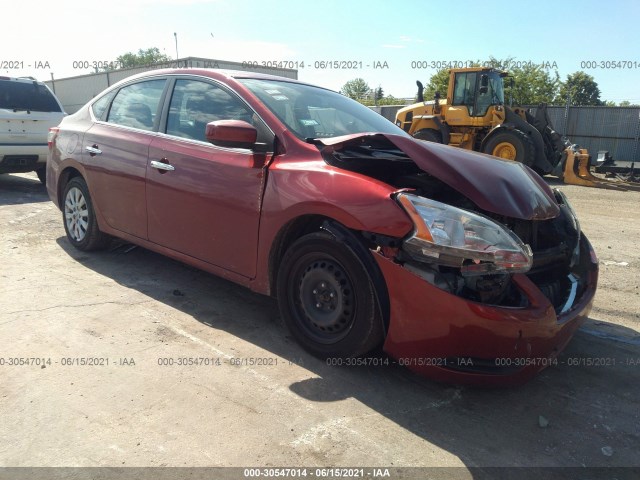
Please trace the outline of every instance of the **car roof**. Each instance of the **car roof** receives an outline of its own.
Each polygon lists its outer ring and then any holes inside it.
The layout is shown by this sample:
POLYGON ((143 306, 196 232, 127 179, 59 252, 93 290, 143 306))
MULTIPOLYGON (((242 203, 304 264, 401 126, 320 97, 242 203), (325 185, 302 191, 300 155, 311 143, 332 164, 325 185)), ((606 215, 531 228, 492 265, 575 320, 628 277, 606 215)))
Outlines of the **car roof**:
POLYGON ((9 81, 14 81, 24 83, 35 83, 42 84, 44 83, 40 81, 33 77, 27 76, 22 77, 18 77, 0 76, 0 80, 9 81))
POLYGON ((139 73, 123 79, 120 83, 140 78, 144 78, 149 76, 166 75, 197 75, 206 76, 215 79, 220 79, 224 78, 229 79, 262 79, 267 80, 282 81, 315 87, 327 90, 326 88, 294 79, 270 74, 255 72, 209 68, 162 68, 164 69, 151 70, 139 73))

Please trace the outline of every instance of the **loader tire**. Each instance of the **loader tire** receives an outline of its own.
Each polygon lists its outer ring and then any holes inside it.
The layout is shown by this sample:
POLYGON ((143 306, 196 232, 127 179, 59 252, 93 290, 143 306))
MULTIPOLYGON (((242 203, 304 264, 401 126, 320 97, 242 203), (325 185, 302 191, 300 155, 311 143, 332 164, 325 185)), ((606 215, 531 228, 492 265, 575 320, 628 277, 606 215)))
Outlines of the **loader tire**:
POLYGON ((535 147, 532 139, 520 130, 515 129, 501 132, 492 137, 486 143, 482 152, 500 158, 519 162, 531 167, 535 161, 535 147))
POLYGON ((419 140, 428 141, 436 143, 442 143, 442 137, 441 132, 433 129, 423 129, 413 133, 413 137, 419 140))

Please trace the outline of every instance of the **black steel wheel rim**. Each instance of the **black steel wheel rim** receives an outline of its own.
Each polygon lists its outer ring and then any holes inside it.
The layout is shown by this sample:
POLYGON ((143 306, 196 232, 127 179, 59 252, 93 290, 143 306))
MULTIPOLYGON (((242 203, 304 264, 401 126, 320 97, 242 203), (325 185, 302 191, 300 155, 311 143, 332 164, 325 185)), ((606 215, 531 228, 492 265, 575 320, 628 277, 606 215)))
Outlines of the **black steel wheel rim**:
POLYGON ((336 343, 346 337, 354 324, 356 308, 356 298, 352 282, 344 267, 333 257, 323 254, 311 254, 303 257, 296 263, 290 285, 290 298, 294 301, 295 320, 298 325, 305 335, 313 341, 324 344, 336 343))

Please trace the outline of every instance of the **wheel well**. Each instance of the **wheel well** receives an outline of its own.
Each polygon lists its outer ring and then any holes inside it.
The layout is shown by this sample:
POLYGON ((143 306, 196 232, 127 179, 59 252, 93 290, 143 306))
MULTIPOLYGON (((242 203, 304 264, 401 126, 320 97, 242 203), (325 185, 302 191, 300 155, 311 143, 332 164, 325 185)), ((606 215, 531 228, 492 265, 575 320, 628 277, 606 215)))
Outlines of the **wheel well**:
POLYGON ((273 243, 269 258, 269 291, 274 295, 278 271, 281 260, 285 252, 294 241, 303 236, 309 233, 320 231, 324 221, 328 220, 328 218, 320 215, 305 215, 292 220, 285 225, 278 233, 273 243))
POLYGON ((385 335, 388 328, 390 313, 390 306, 388 290, 381 271, 371 254, 363 236, 359 235, 357 231, 351 230, 333 219, 319 215, 305 215, 292 220, 283 227, 276 237, 270 252, 269 263, 269 290, 272 296, 275 296, 278 269, 283 256, 291 244, 301 237, 307 234, 320 231, 325 231, 347 244, 357 255, 370 277, 377 294, 385 335))
POLYGON ((73 167, 68 167, 63 170, 59 176, 57 188, 58 190, 57 194, 58 202, 58 207, 61 208, 63 204, 63 200, 62 196, 65 188, 69 181, 73 178, 78 176, 82 176, 78 170, 73 167))

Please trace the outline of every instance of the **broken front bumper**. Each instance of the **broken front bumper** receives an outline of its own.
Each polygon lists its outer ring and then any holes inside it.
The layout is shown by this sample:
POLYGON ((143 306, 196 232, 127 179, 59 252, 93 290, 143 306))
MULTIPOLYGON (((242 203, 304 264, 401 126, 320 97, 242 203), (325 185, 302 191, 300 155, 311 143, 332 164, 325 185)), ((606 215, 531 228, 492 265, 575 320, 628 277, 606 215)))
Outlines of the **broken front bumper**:
POLYGON ((526 307, 508 307, 482 304, 449 293, 429 283, 400 265, 379 254, 374 255, 385 278, 390 300, 390 316, 387 335, 383 349, 400 364, 418 373, 438 381, 489 386, 523 383, 548 366, 557 364, 557 357, 590 313, 597 285, 598 264, 588 240, 582 236, 590 255, 583 255, 584 287, 569 309, 559 314, 537 286, 524 274, 514 274, 512 280, 529 302, 526 307))

